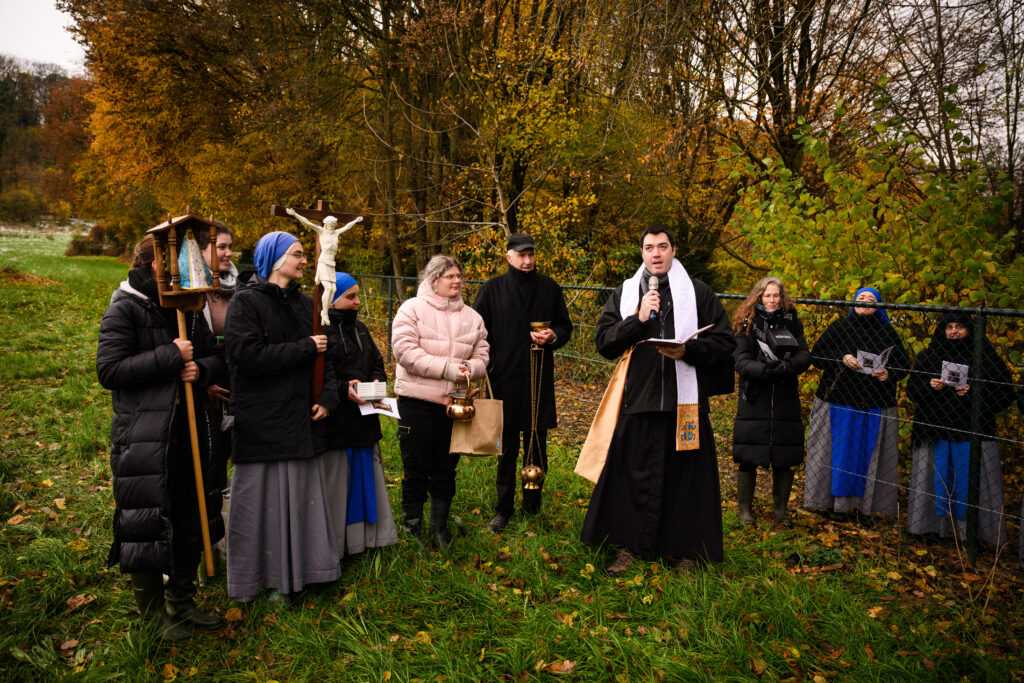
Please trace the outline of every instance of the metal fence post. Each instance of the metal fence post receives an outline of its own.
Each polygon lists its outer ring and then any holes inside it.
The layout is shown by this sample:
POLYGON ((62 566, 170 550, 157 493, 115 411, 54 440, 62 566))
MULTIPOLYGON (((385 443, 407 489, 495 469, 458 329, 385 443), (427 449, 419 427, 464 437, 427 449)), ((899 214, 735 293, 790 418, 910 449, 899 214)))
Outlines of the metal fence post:
POLYGON ((970 372, 971 380, 971 428, 972 434, 970 452, 967 510, 966 511, 966 542, 969 563, 973 566, 977 557, 980 492, 982 436, 982 397, 983 387, 982 374, 983 348, 986 332, 986 317, 982 312, 975 317, 974 331, 973 366, 970 372))
POLYGON ((386 332, 388 357, 392 361, 391 332, 393 314, 394 296, 394 287, 395 281, 393 277, 388 277, 388 308, 386 332))

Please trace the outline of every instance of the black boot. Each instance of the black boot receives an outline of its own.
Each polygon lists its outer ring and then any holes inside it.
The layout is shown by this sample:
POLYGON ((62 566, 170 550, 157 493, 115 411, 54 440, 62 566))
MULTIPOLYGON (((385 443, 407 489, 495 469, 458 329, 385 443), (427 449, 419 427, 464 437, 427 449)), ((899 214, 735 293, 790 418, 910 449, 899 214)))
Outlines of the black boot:
POLYGON ((418 543, 420 538, 422 530, 423 504, 403 504, 402 508, 403 512, 402 530, 413 537, 418 543))
POLYGON ((174 624, 190 624, 197 629, 206 630, 217 630, 223 628, 227 623, 219 617, 201 612, 195 605, 194 597, 196 592, 194 576, 184 572, 179 572, 170 577, 165 587, 165 611, 174 624))
POLYGON ((755 522, 752 505, 756 481, 756 470, 745 472, 747 471, 737 470, 737 481, 738 516, 742 525, 747 526, 753 526, 755 522))
POLYGON ((787 508, 794 477, 794 471, 790 468, 785 468, 781 469, 773 469, 772 473, 773 479, 773 514, 777 522, 786 527, 791 527, 792 523, 787 514, 787 508))
POLYGON ((190 640, 192 633, 184 624, 177 623, 168 617, 164 609, 164 588, 162 574, 154 572, 132 573, 131 578, 134 596, 141 615, 144 621, 159 621, 159 634, 162 639, 172 642, 178 642, 190 640))
POLYGON ((448 529, 448 521, 451 504, 451 500, 442 500, 431 496, 431 508, 430 529, 431 535, 435 543, 443 550, 447 550, 452 544, 453 538, 448 529))

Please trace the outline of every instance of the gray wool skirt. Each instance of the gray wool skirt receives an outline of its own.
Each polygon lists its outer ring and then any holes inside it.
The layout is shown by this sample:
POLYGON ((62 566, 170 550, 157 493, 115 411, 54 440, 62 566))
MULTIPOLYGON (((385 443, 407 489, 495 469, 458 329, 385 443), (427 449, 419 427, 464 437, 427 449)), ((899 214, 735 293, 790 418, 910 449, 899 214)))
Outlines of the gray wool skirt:
MULTIPOLYGON (((943 536, 954 536, 954 520, 956 539, 960 542, 966 541, 966 520, 956 520, 949 514, 939 516, 936 511, 934 443, 919 444, 914 450, 913 455, 907 521, 907 531, 912 534, 934 533, 943 536)), ((982 541, 995 545, 1002 545, 1008 540, 1003 515, 1003 486, 998 446, 995 441, 982 441, 981 456, 978 537, 982 541)))
POLYGON ((833 497, 832 492, 832 440, 830 418, 830 403, 816 397, 813 402, 806 443, 805 489, 804 504, 806 508, 847 512, 856 509, 863 513, 879 513, 891 516, 897 515, 899 502, 898 487, 898 454, 899 424, 896 407, 881 409, 881 422, 868 466, 864 495, 860 497, 833 497))
POLYGON ((374 461, 373 465, 377 518, 377 523, 362 522, 347 524, 347 511, 349 480, 349 471, 347 450, 328 450, 323 455, 327 489, 329 493, 327 505, 334 530, 338 558, 360 553, 367 548, 382 547, 398 543, 397 531, 388 496, 379 447, 374 448, 374 461))
POLYGON ((340 575, 334 530, 327 505, 329 494, 322 455, 313 458, 234 465, 228 526, 227 592, 232 599, 245 602, 255 599, 262 590, 269 589, 285 594, 299 592, 305 585, 335 581, 340 575))

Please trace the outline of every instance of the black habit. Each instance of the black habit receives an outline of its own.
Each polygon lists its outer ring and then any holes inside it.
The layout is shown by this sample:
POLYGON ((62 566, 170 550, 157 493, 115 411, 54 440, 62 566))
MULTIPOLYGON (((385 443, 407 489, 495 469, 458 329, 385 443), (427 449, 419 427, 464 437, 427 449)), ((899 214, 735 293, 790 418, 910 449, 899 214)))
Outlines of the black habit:
MULTIPOLYGON (((587 544, 610 542, 646 559, 661 556, 718 561, 723 559, 721 504, 716 450, 709 415, 708 396, 732 391, 734 337, 727 314, 711 289, 700 280, 693 280, 698 327, 715 326, 687 344, 683 360, 696 367, 699 393, 699 450, 675 451, 676 411, 676 378, 674 361, 659 354, 652 344, 635 346, 628 371, 620 415, 610 445, 606 463, 592 495, 580 537, 587 544)), ((672 295, 667 276, 660 282, 661 312, 656 319, 641 321, 635 313, 623 319, 619 311, 622 289, 619 285, 608 300, 596 325, 596 347, 605 358, 614 359, 644 339, 675 337, 672 295)), ((646 290, 646 270, 640 288, 646 290)))

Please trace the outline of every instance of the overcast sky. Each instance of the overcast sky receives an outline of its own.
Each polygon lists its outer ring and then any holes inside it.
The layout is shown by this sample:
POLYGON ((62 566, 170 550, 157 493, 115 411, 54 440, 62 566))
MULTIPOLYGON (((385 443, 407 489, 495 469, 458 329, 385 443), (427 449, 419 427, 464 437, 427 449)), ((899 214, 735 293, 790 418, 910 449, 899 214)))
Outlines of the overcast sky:
POLYGON ((84 52, 64 28, 71 23, 71 18, 57 11, 53 0, 0 0, 0 52, 29 61, 58 64, 73 74, 84 74, 84 52))

